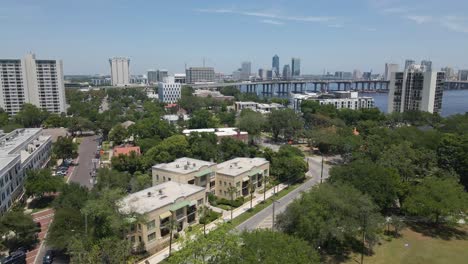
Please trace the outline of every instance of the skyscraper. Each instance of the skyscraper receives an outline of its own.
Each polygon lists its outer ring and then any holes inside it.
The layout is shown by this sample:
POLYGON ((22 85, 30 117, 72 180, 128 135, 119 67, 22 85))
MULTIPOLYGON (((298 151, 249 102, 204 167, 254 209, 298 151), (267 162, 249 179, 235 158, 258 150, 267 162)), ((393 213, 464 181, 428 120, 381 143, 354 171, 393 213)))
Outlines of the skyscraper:
POLYGON ((358 80, 362 78, 362 72, 359 70, 355 69, 353 72, 353 76, 352 76, 354 80, 358 80))
POLYGON ((285 66, 284 64, 283 71, 283 79, 287 80, 291 79, 292 73, 291 74, 291 69, 289 65, 290 64, 286 64, 285 66))
POLYGON ((126 86, 130 84, 130 76, 129 67, 130 59, 122 57, 115 57, 110 59, 109 58, 109 62, 111 67, 111 71, 112 85, 115 86, 126 86))
POLYGON ((454 69, 451 67, 445 67, 440 70, 445 73, 445 76, 446 80, 450 80, 450 79, 454 78, 455 74, 454 69))
POLYGON ((251 62, 245 61, 246 62, 242 62, 241 67, 241 71, 240 75, 241 80, 249 80, 251 73, 251 62))
POLYGON ((148 84, 154 84, 158 82, 158 77, 157 79, 158 72, 155 70, 148 70, 147 72, 147 76, 148 84))
POLYGON ((459 70, 458 73, 458 80, 461 81, 468 81, 468 70, 459 70))
POLYGON ((18 59, 0 59, 0 107, 4 109, 9 115, 14 115, 21 110, 24 103, 29 103, 49 112, 54 113, 59 113, 66 112, 65 94, 63 72, 62 60, 37 60, 34 54, 27 54, 22 60, 18 59))
POLYGON ((403 72, 395 72, 391 74, 388 98, 388 112, 403 112, 415 110, 433 113, 441 113, 444 82, 445 77, 443 72, 435 72, 425 71, 424 67, 420 65, 412 65, 403 72))
POLYGON ((416 64, 414 60, 410 59, 407 59, 405 62, 405 70, 407 69, 412 65, 416 64))
POLYGON ((259 79, 265 79, 266 77, 266 71, 262 68, 261 67, 258 71, 258 75, 259 79))
POLYGON ((421 62, 421 66, 423 66, 425 71, 432 71, 432 61, 426 60, 422 60, 421 62))
POLYGON ((300 76, 300 58, 292 58, 292 64, 291 62, 292 68, 292 77, 296 77, 300 76))
POLYGON ((280 66, 279 57, 278 55, 274 55, 272 59, 272 69, 274 73, 275 77, 279 77, 279 72, 280 66))
POLYGON ((392 74, 390 73, 399 71, 399 65, 397 64, 386 63, 385 66, 384 80, 389 82, 391 75, 392 74))

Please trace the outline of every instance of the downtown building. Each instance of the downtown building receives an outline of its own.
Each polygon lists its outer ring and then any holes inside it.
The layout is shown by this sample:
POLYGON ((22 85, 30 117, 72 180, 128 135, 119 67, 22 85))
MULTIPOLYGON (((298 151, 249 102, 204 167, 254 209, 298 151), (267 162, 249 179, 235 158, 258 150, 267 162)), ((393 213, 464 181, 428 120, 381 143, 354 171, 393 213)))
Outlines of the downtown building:
POLYGON ((186 70, 186 83, 192 84, 200 82, 214 82, 215 76, 214 68, 210 67, 191 67, 187 69, 186 70))
POLYGON ((442 108, 442 102, 445 74, 444 72, 438 72, 426 71, 424 66, 413 64, 403 72, 396 72, 392 73, 389 86, 388 105, 388 113, 396 112, 417 111, 423 111, 431 113, 440 113, 442 108))
POLYGON ((43 168, 47 163, 51 154, 52 141, 51 136, 43 136, 41 128, 25 128, 15 130, 7 134, 0 136, 0 204, 0 214, 4 213, 11 207, 13 203, 23 192, 23 185, 28 170, 43 168))
POLYGON ((34 54, 28 54, 22 59, 0 59, 0 107, 6 111, 9 115, 14 115, 20 111, 24 103, 29 103, 49 112, 54 113, 61 113, 66 112, 65 90, 64 85, 62 60, 37 60, 34 54))
POLYGON ((129 58, 121 57, 116 57, 109 59, 109 61, 111 69, 111 74, 112 86, 126 86, 130 85, 130 73, 129 69, 130 65, 130 60, 129 58))
POLYGON ((293 109, 297 112, 301 112, 301 105, 303 101, 315 101, 322 105, 328 105, 330 104, 334 106, 338 109, 349 109, 353 110, 374 108, 374 101, 373 97, 367 96, 359 96, 359 92, 345 91, 335 91, 328 93, 313 93, 295 94, 291 94, 290 99, 290 104, 293 109))
POLYGON ((291 65, 292 77, 299 77, 300 75, 300 58, 292 58, 291 65))
POLYGON ((280 64, 279 57, 278 55, 274 55, 272 59, 272 68, 274 76, 274 77, 279 78, 280 76, 280 64))
POLYGON ((399 70, 399 66, 398 64, 386 63, 385 66, 384 80, 386 81, 390 81, 391 75, 391 73, 400 71, 399 70))

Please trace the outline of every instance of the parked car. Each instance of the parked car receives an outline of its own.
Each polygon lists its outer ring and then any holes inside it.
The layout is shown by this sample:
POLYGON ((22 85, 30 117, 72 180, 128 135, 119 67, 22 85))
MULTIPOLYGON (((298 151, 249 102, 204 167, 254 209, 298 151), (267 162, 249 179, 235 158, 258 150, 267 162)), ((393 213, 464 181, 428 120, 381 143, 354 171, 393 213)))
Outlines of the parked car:
POLYGON ((53 250, 47 250, 43 258, 43 264, 52 264, 55 256, 55 254, 53 250))

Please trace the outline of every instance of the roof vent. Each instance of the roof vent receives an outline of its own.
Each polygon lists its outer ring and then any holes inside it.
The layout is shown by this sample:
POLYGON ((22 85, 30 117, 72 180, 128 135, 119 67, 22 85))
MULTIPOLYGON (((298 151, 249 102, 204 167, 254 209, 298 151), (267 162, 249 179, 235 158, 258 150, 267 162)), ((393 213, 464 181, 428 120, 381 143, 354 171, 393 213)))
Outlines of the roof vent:
POLYGON ((176 164, 176 168, 179 168, 179 164, 176 164))
POLYGON ((184 165, 184 170, 187 170, 188 169, 188 165, 184 165))
POLYGON ((152 195, 152 193, 151 192, 147 192, 147 197, 151 197, 152 195))
POLYGON ((163 194, 163 190, 161 189, 158 190, 160 196, 161 195, 163 194))
POLYGON ((196 163, 193 163, 193 167, 197 166, 196 165, 196 163))

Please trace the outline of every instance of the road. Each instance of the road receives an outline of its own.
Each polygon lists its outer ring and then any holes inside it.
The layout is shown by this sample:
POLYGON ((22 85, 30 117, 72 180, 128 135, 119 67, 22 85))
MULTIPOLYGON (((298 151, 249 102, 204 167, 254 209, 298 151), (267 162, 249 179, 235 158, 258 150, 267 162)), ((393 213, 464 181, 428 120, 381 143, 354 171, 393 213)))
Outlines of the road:
MULTIPOLYGON (((303 184, 283 197, 277 200, 275 204, 275 216, 283 212, 286 208, 292 201, 300 196, 301 192, 305 191, 311 188, 320 182, 321 166, 321 156, 308 157, 309 167, 309 171, 306 173, 310 178, 303 184)), ((245 230, 251 230, 259 228, 272 228, 272 223, 273 205, 270 205, 241 224, 235 228, 240 231, 245 230)), ((324 165, 323 176, 323 180, 328 178, 330 165, 329 166, 325 161, 324 165)))
POLYGON ((95 157, 96 152, 98 144, 98 139, 97 141, 98 136, 91 136, 87 137, 83 137, 81 142, 79 146, 78 155, 79 153, 78 160, 78 165, 74 169, 70 177, 70 181, 78 183, 83 186, 90 188, 92 188, 91 177, 91 173, 94 167, 94 165, 92 161, 95 157))

